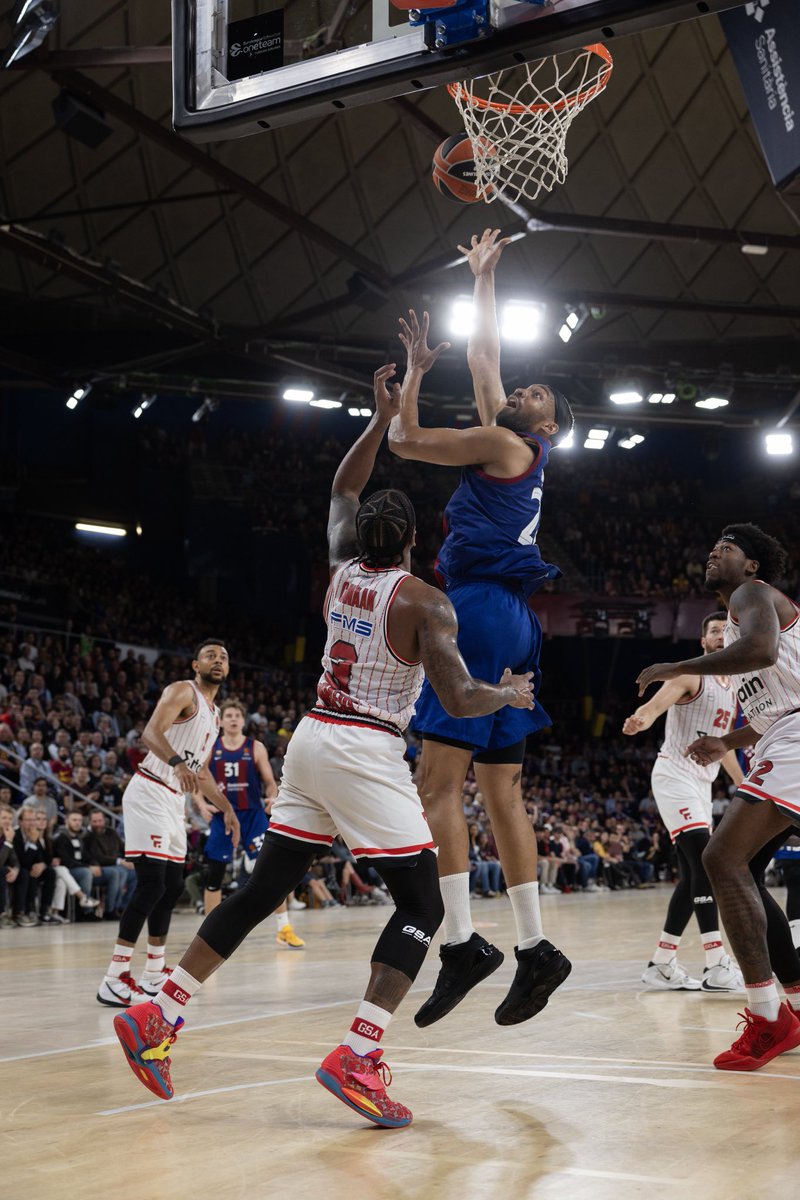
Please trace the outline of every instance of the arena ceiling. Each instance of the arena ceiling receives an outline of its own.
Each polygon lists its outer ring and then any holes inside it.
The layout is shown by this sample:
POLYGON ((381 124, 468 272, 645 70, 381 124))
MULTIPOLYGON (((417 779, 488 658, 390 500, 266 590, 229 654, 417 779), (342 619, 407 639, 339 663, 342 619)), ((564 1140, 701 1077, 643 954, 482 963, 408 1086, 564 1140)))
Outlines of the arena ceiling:
MULTIPOLYGON (((62 391, 93 377, 96 395, 129 403, 131 394, 239 396, 276 402, 287 379, 305 379, 328 394, 358 393, 381 360, 397 357, 396 316, 410 305, 431 309, 435 336, 447 337, 446 314, 452 297, 471 291, 471 277, 453 249, 477 228, 494 223, 521 237, 506 250, 497 282, 502 296, 541 300, 547 305, 544 335, 533 348, 503 350, 510 384, 541 371, 570 391, 580 412, 612 413, 605 396, 614 378, 679 391, 670 409, 641 407, 635 419, 752 425, 790 416, 800 389, 800 219, 772 186, 719 22, 714 15, 615 42, 615 72, 608 90, 572 125, 568 182, 533 207, 460 206, 436 194, 429 180, 432 149, 459 126, 456 110, 443 89, 360 108, 241 140, 193 147, 170 130, 169 6, 110 0, 62 0, 60 21, 41 50, 0 76, 0 360, 10 388, 49 385, 62 391), (50 104, 63 88, 102 109, 112 133, 93 150, 57 129, 50 104), (582 305, 592 313, 566 347, 555 334, 568 306, 582 305), (691 390, 731 396, 730 407, 715 413, 694 408, 691 390)), ((431 393, 454 413, 464 408, 469 392, 464 343, 455 343, 431 380, 431 393)), ((322 28, 340 6, 335 0, 318 0, 322 28)), ((357 20, 361 0, 352 0, 349 19, 357 20)))

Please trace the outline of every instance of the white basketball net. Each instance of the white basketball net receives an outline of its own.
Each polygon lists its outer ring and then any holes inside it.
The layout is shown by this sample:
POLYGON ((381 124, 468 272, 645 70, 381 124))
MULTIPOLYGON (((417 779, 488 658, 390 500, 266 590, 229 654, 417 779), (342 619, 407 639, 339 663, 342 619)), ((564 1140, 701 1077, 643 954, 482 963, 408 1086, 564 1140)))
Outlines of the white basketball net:
POLYGON ((474 151, 477 191, 487 204, 503 196, 513 201, 525 197, 533 201, 542 191, 548 192, 567 178, 568 162, 565 150, 566 135, 574 118, 606 87, 614 62, 605 46, 597 43, 570 54, 550 57, 486 77, 447 85, 458 107, 474 151))

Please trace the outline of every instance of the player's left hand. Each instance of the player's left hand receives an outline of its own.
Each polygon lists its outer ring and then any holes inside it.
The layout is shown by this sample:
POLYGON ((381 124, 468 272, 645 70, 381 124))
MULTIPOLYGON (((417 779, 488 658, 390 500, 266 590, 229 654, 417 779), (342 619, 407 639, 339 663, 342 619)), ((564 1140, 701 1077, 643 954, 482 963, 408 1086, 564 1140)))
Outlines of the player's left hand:
POLYGON ((239 845, 241 832, 239 822, 233 810, 229 809, 223 813, 224 822, 226 834, 230 834, 232 838, 232 843, 234 849, 239 845))
POLYGON ((727 752, 728 748, 723 739, 709 735, 703 735, 690 744, 684 751, 684 757, 690 758, 699 765, 706 766, 721 760, 727 752))
POLYGON ((658 663, 652 665, 641 672, 636 681, 638 688, 638 696, 642 697, 647 688, 653 683, 674 678, 681 674, 680 664, 670 663, 658 663))
POLYGON ((476 235, 472 235, 470 248, 458 244, 458 249, 465 255, 472 271, 476 277, 493 272, 502 253, 503 248, 511 242, 511 238, 499 238, 500 230, 486 228, 480 239, 476 235))
POLYGON ((399 318, 401 329, 398 335, 406 350, 408 358, 408 370, 417 369, 425 373, 430 369, 443 351, 450 348, 450 342, 442 342, 431 350, 426 343, 429 329, 429 314, 425 310, 420 323, 414 310, 410 308, 409 313, 410 323, 403 318, 399 318))
POLYGON ((401 405, 401 387, 399 383, 390 384, 389 380, 395 375, 396 363, 389 363, 379 368, 374 372, 373 383, 376 411, 380 419, 388 425, 399 414, 401 405))

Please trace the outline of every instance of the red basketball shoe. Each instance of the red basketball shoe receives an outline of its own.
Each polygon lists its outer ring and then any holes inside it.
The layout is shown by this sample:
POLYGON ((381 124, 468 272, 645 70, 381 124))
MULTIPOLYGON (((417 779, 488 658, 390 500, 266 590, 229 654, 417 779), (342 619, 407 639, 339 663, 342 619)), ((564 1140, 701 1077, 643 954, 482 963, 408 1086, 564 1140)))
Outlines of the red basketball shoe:
POLYGON ((325 1088, 360 1115, 382 1127, 397 1128, 409 1125, 414 1117, 411 1111, 388 1097, 387 1088, 391 1083, 391 1072, 387 1064, 381 1061, 382 1050, 376 1050, 365 1056, 358 1055, 347 1045, 339 1045, 325 1059, 316 1072, 316 1078, 325 1088))
POLYGON ((746 1007, 744 1014, 739 1014, 743 1019, 744 1031, 727 1052, 723 1052, 714 1059, 714 1066, 721 1070, 753 1071, 759 1069, 775 1057, 800 1045, 800 1020, 786 1003, 782 1003, 777 1020, 772 1022, 753 1014, 746 1007))
POLYGON ((116 1016, 113 1023, 115 1032, 125 1052, 128 1063, 139 1081, 161 1099, 171 1099, 174 1093, 170 1075, 171 1060, 169 1052, 184 1021, 180 1017, 174 1026, 165 1019, 160 1008, 152 1000, 130 1006, 125 1013, 116 1016))

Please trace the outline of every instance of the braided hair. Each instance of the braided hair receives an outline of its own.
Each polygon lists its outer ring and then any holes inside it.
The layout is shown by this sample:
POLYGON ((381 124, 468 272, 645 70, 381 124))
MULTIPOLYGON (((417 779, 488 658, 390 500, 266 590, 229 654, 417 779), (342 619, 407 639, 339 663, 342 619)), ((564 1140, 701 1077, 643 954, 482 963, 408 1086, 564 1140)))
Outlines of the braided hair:
POLYGON ((379 568, 395 565, 412 539, 416 524, 415 512, 412 503, 405 493, 396 489, 385 489, 371 494, 360 506, 356 515, 356 532, 361 559, 368 566, 379 568))

